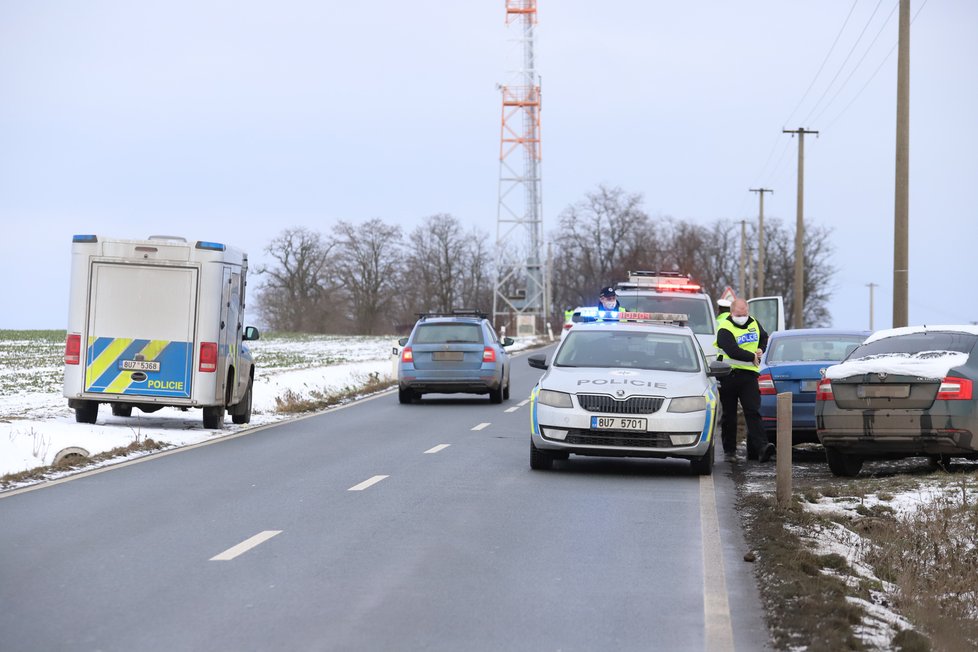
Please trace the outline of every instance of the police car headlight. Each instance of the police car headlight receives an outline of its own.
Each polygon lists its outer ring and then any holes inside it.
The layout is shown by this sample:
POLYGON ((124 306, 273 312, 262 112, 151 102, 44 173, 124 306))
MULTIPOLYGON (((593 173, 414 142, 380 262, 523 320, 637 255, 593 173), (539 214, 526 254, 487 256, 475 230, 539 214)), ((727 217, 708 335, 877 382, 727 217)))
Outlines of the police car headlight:
POLYGON ((562 408, 571 408, 573 405, 570 394, 549 390, 540 390, 538 397, 540 403, 551 407, 562 408))
POLYGON ((706 401, 704 396, 691 396, 687 397, 674 398, 670 402, 668 412, 686 413, 706 410, 706 401))

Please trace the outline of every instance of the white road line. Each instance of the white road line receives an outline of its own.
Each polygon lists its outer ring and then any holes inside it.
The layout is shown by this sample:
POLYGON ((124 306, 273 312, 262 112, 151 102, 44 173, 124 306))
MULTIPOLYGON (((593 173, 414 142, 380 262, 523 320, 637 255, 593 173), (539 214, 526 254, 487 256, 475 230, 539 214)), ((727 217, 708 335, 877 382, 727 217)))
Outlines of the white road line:
POLYGON ((712 476, 700 476, 700 499, 701 527, 703 547, 704 585, 705 651, 726 651, 735 649, 725 578, 714 484, 712 476))
POLYGON ((426 451, 425 450, 425 454, 432 454, 437 453, 445 449, 451 445, 449 444, 439 444, 426 451))
POLYGON ((348 489, 348 491, 360 491, 364 490, 377 483, 389 477, 389 475, 376 475, 348 489))
POLYGON ((212 561, 227 561, 231 560, 266 541, 271 538, 281 533, 282 531, 269 530, 261 532, 215 556, 210 559, 212 561))
POLYGON ((490 424, 489 422, 485 422, 479 424, 472 428, 470 429, 473 431, 478 431, 483 429, 489 426, 490 424))
POLYGON ((510 413, 514 412, 518 410, 520 406, 515 406, 505 410, 506 413, 510 413))
POLYGON ((529 399, 526 399, 518 403, 518 407, 522 407, 529 403, 529 399))

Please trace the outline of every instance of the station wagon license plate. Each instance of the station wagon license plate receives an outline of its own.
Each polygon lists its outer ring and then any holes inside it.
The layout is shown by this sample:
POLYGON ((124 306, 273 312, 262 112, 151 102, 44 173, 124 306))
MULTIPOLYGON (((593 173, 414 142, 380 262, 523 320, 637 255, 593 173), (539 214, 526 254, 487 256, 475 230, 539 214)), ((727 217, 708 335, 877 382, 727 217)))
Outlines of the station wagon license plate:
POLYGON ((435 361, 463 361, 463 352, 451 352, 437 351, 432 353, 432 359, 435 361))
POLYGON ((160 361, 129 360, 120 360, 120 369, 126 371, 144 371, 160 372, 160 361))
POLYGON ((647 430, 647 418, 621 417, 607 417, 591 416, 591 428, 601 430, 628 430, 643 431, 647 430))
POLYGON ((906 384, 877 384, 872 385, 861 385, 857 386, 857 396, 860 398, 905 398, 909 397, 910 391, 910 386, 906 384))

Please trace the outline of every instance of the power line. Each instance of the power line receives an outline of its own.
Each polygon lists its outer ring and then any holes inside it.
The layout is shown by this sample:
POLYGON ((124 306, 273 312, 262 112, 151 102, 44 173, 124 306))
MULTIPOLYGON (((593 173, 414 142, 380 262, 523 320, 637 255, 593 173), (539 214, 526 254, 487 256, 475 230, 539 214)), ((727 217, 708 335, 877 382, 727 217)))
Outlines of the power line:
POLYGON ((856 48, 861 40, 876 14, 879 8, 882 4, 883 0, 879 0, 871 15, 863 29, 860 33, 849 52, 825 90, 808 115, 802 122, 808 124, 812 116, 815 112, 845 67, 856 48))
POLYGON ((822 109, 814 119, 815 123, 829 109, 856 72, 857 72, 890 21, 897 9, 899 5, 895 5, 883 23, 873 40, 867 48, 860 59, 855 65, 847 77, 826 105, 822 109))
POLYGON ((812 80, 802 97, 789 116, 783 123, 785 125, 789 124, 794 115, 801 106, 816 82, 818 78, 832 54, 841 36, 844 31, 855 8, 858 0, 854 0, 852 5, 844 21, 829 50, 812 80))

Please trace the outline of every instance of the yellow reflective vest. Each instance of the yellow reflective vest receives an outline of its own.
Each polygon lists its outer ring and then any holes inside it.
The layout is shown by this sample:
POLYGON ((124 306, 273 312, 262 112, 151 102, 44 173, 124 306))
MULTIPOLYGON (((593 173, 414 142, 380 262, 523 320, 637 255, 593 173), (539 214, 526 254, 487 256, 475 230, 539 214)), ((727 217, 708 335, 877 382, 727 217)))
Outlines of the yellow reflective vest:
MULTIPOLYGON (((720 324, 719 330, 726 330, 731 333, 740 348, 752 354, 756 352, 759 346, 760 334, 760 326, 756 319, 751 319, 745 327, 738 326, 729 319, 724 316, 720 324)), ((737 369, 744 369, 756 372, 759 372, 759 367, 751 362, 747 362, 727 357, 725 361, 729 363, 732 368, 737 369)))

